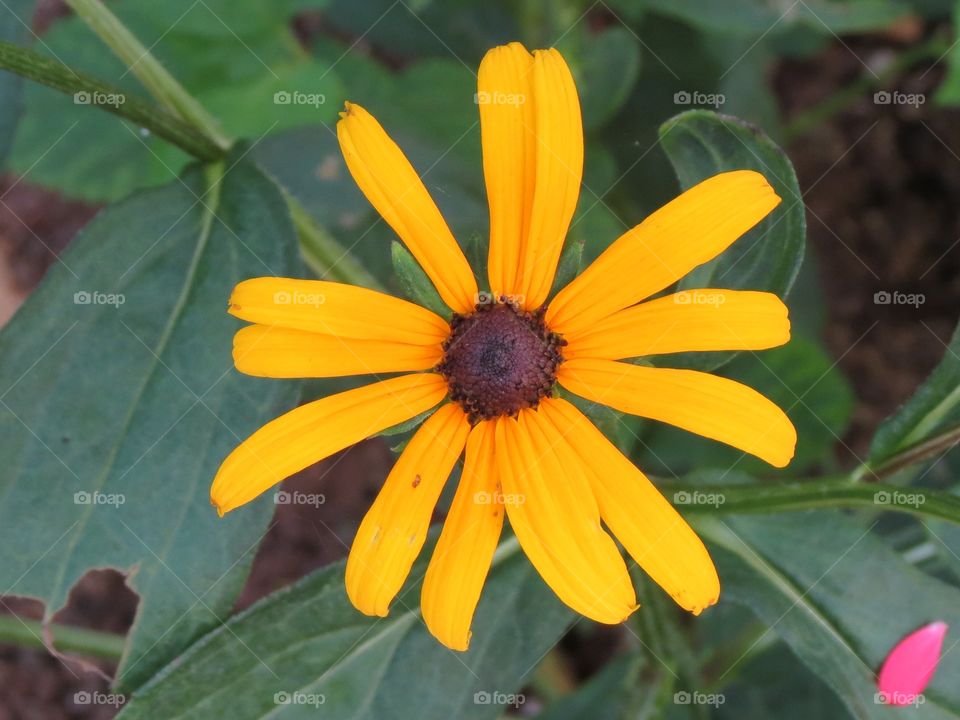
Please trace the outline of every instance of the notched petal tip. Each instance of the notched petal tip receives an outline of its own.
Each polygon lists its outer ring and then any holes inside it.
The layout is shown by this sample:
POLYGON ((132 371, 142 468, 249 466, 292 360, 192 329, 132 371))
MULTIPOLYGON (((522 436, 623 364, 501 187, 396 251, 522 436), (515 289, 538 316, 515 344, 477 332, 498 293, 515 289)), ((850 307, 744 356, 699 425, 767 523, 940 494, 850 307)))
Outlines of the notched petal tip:
POLYGON ((340 119, 344 120, 355 115, 356 113, 356 108, 359 108, 359 106, 349 101, 344 101, 344 109, 338 113, 340 119))
POLYGON ((686 608, 693 616, 700 616, 702 612, 717 604, 719 597, 719 593, 709 599, 703 604, 691 605, 689 599, 683 596, 674 596, 674 601, 680 606, 686 608))
POLYGON ((603 624, 616 625, 626 622, 633 613, 642 606, 634 599, 632 603, 628 605, 626 609, 621 611, 621 614, 615 614, 612 610, 610 615, 606 617, 599 615, 591 616, 591 619, 603 624))
POLYGON ((737 174, 744 178, 750 178, 769 189, 771 193, 779 199, 779 196, 765 175, 759 171, 751 169, 742 169, 740 170, 732 170, 725 173, 717 173, 720 174, 737 174))
POLYGON ((365 603, 363 598, 354 596, 350 591, 350 587, 348 584, 347 591, 349 600, 356 610, 365 615, 371 617, 387 617, 389 614, 389 605, 383 606, 372 605, 365 603))
POLYGON ((518 41, 511 41, 511 42, 493 47, 488 50, 481 61, 481 67, 483 67, 484 62, 502 55, 515 52, 530 54, 526 47, 518 41))
POLYGON ((786 434, 783 445, 775 451, 772 451, 769 456, 762 458, 775 468, 783 468, 790 464, 795 456, 798 437, 796 429, 791 420, 784 413, 784 430, 786 434))
POLYGON ((732 183, 741 187, 752 194, 753 202, 763 201, 766 209, 761 219, 770 213, 782 202, 782 198, 764 174, 758 171, 750 169, 743 169, 723 172, 705 179, 704 183, 715 181, 719 182, 732 183))
POLYGON ((428 629, 437 641, 452 651, 461 652, 468 652, 473 632, 468 630, 465 636, 459 637, 453 637, 439 633, 435 633, 428 624, 428 629))
POLYGON ((788 314, 785 320, 783 341, 780 345, 785 345, 791 340, 792 336, 792 323, 788 314))

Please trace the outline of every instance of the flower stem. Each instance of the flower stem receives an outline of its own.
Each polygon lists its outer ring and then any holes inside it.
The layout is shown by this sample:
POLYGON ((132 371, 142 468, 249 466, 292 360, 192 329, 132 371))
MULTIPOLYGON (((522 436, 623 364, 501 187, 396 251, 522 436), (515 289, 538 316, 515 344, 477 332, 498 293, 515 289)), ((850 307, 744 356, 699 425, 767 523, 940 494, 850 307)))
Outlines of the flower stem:
POLYGON ((59 62, 34 51, 0 40, 0 68, 68 94, 85 94, 89 99, 102 98, 111 99, 115 102, 97 102, 96 107, 129 120, 184 150, 196 158, 207 161, 221 158, 224 152, 204 134, 178 117, 148 101, 129 94, 123 90, 83 73, 75 71, 59 62))
POLYGON ((156 100, 169 110, 201 131, 221 149, 227 150, 233 141, 223 134, 216 119, 204 109, 122 23, 100 0, 65 0, 72 9, 129 68, 156 100))
POLYGON ((875 510, 887 510, 940 519, 960 524, 960 497, 938 490, 871 483, 867 484, 854 483, 845 478, 769 485, 744 484, 729 486, 692 486, 666 485, 661 486, 665 493, 674 497, 684 493, 695 501, 687 503, 682 495, 677 504, 691 514, 770 513, 820 508, 869 507, 875 510), (695 500, 702 495, 704 502, 695 500))
POLYGON ((864 463, 851 474, 851 478, 855 481, 860 481, 867 475, 880 479, 891 476, 906 468, 937 456, 960 444, 960 425, 950 428, 928 439, 905 448, 874 468, 868 463, 864 463))
MULTIPOLYGON (((153 102, 129 94, 122 89, 69 67, 44 55, 8 42, 0 41, 0 68, 70 95, 84 93, 91 98, 123 98, 118 102, 97 102, 95 107, 131 121, 178 147, 199 160, 207 162, 221 160, 230 141, 219 142, 207 132, 188 122, 153 102)), ((302 253, 306 263, 318 276, 380 290, 379 282, 314 219, 296 198, 285 192, 292 220, 297 231, 302 253)))
MULTIPOLYGON (((54 640, 56 648, 60 651, 71 652, 86 656, 119 661, 124 649, 126 639, 121 635, 61 625, 53 625, 46 628, 54 640)), ((0 615, 0 643, 8 643, 26 647, 46 648, 43 639, 45 629, 41 622, 32 620, 22 619, 12 615, 0 615)))

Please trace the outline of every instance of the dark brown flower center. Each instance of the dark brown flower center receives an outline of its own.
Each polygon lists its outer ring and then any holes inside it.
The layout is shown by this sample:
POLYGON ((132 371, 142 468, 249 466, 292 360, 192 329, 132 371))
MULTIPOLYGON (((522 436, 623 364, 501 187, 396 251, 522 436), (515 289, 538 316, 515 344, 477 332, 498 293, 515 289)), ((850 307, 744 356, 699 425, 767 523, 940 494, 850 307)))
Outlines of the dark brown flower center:
POLYGON ((472 423, 505 415, 516 415, 520 409, 536 407, 542 397, 549 396, 556 379, 556 370, 562 359, 560 348, 567 343, 557 334, 549 331, 543 320, 545 309, 529 313, 507 301, 478 303, 475 312, 467 315, 454 314, 451 320, 452 333, 444 345, 445 355, 438 369, 448 381, 451 397, 462 406, 472 423))

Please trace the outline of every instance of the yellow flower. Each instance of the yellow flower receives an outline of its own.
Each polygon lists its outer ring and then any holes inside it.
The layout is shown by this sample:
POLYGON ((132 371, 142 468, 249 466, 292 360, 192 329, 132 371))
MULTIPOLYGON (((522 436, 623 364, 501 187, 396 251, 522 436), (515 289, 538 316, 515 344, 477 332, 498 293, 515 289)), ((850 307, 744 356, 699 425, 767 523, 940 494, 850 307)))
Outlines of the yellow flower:
POLYGON ((455 464, 465 454, 462 476, 423 582, 422 615, 430 631, 446 646, 463 651, 469 644, 471 621, 506 515, 522 548, 548 585, 574 610, 601 623, 621 623, 637 606, 634 590, 614 535, 637 562, 680 606, 696 614, 717 601, 720 581, 703 543, 649 480, 571 403, 554 395, 556 382, 579 397, 721 441, 782 468, 793 456, 797 433, 784 413, 756 391, 730 380, 697 371, 655 368, 620 361, 627 358, 685 351, 757 350, 781 345, 790 338, 787 308, 769 293, 710 289, 677 293, 642 302, 720 253, 768 214, 781 201, 761 174, 746 170, 722 173, 695 186, 619 238, 578 277, 546 303, 582 182, 583 139, 578 96, 570 71, 556 49, 533 52, 514 42, 491 50, 480 65, 478 91, 485 177, 490 212, 489 293, 480 293, 473 271, 415 170, 372 115, 348 102, 336 129, 347 165, 362 191, 422 266, 451 312, 447 319, 410 302, 363 288, 323 281, 258 277, 238 284, 230 300, 230 313, 253 324, 237 332, 233 355, 238 370, 252 375, 283 378, 407 373, 305 404, 259 429, 225 460, 212 485, 211 500, 221 514, 245 504, 293 473, 383 430, 435 409, 412 436, 358 530, 346 565, 346 589, 353 604, 365 614, 385 616, 422 547, 439 495, 455 464))

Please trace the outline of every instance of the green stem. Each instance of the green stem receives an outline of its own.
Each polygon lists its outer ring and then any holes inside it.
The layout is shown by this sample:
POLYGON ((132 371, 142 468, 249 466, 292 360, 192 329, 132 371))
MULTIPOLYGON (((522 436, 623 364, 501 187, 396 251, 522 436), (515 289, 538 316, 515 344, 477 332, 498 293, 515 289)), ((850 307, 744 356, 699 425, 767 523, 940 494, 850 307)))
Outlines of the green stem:
MULTIPOLYGON (((216 120, 163 66, 100 0, 66 0, 68 4, 135 74, 156 100, 194 126, 220 148, 228 149, 234 141, 222 132, 216 120)), ((379 285, 373 276, 369 273, 321 227, 296 199, 287 193, 286 197, 293 222, 296 229, 305 261, 318 276, 378 289, 379 285)))
POLYGON ((936 518, 960 524, 960 497, 942 491, 890 485, 853 483, 847 480, 822 480, 770 485, 698 486, 663 485, 662 489, 688 514, 770 513, 820 508, 869 507, 875 510, 891 510, 919 516, 936 518))
MULTIPOLYGON (((234 141, 222 132, 217 121, 163 66, 151 53, 100 0, 65 0, 68 4, 116 55, 126 64, 157 101, 195 127, 219 148, 228 149, 234 141)), ((297 200, 287 193, 286 197, 293 222, 298 234, 304 259, 317 275, 372 288, 379 288, 377 281, 315 221, 297 200)))
POLYGON ((789 142, 803 135, 846 108, 876 88, 880 87, 921 61, 929 59, 938 59, 948 50, 949 42, 943 37, 935 36, 922 45, 911 48, 899 54, 890 65, 877 75, 865 74, 847 86, 832 94, 822 102, 799 114, 783 128, 784 141, 789 142))
POLYGON ((193 156, 206 161, 220 158, 223 154, 222 149, 191 125, 153 103, 129 94, 125 91, 88 75, 75 71, 59 62, 34 51, 0 40, 0 68, 73 96, 78 103, 93 104, 98 108, 127 119, 181 148, 193 156))
POLYGON ((850 475, 854 481, 860 481, 867 475, 880 479, 894 475, 906 468, 937 456, 955 447, 960 441, 960 425, 949 428, 933 437, 905 448, 880 464, 876 468, 872 468, 869 463, 865 463, 859 467, 850 475))
POLYGON ((100 0, 65 0, 71 8, 129 68, 156 100, 169 110, 200 130, 219 147, 225 150, 232 144, 232 140, 222 133, 215 118, 206 111, 199 102, 184 89, 180 84, 100 0))
MULTIPOLYGON (((96 107, 129 120, 178 147, 199 160, 208 162, 222 159, 225 154, 224 146, 218 143, 207 134, 154 103, 129 94, 122 89, 96 78, 74 70, 63 64, 34 51, 0 40, 0 68, 70 95, 84 93, 92 100, 99 98, 106 100, 123 98, 118 102, 94 102, 96 107)), ((285 192, 292 220, 296 229, 305 261, 318 276, 380 290, 380 284, 357 260, 323 229, 297 199, 285 192)))
MULTIPOLYGON (((56 648, 61 651, 75 653, 86 656, 114 660, 119 660, 124 650, 125 639, 122 635, 60 625, 53 625, 46 628, 52 637, 56 648)), ((8 643, 26 647, 46 648, 43 639, 45 628, 39 621, 21 619, 11 615, 0 615, 0 643, 8 643)))

